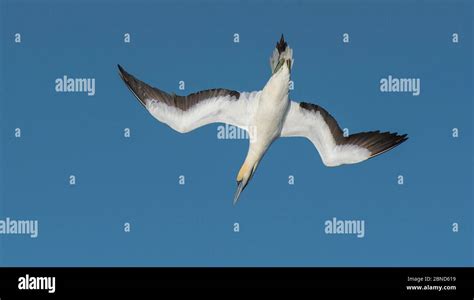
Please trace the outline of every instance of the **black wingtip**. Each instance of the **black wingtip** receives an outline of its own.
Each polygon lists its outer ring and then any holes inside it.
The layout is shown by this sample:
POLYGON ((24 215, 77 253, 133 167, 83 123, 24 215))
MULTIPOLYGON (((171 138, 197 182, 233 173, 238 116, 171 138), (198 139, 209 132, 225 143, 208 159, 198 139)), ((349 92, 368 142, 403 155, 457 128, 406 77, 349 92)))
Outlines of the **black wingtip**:
POLYGON ((126 84, 129 88, 131 88, 130 85, 131 81, 133 81, 134 77, 130 74, 119 64, 117 64, 117 66, 119 71, 119 75, 121 78, 126 84))
POLYGON ((398 135, 398 136, 400 139, 400 144, 404 142, 409 139, 408 135, 406 134, 401 134, 403 135, 398 135))
POLYGON ((125 73, 126 75, 126 72, 120 64, 117 64, 118 69, 119 71, 119 73, 122 77, 125 73))
POLYGON ((141 99, 144 97, 140 97, 137 93, 139 89, 136 87, 143 83, 138 80, 132 75, 125 71, 123 67, 119 64, 117 64, 118 70, 119 70, 119 74, 121 78, 125 84, 132 93, 139 101, 144 107, 146 107, 146 103, 141 99))
POLYGON ((408 135, 406 134, 399 135, 399 134, 395 132, 395 133, 386 132, 381 134, 386 135, 386 139, 378 143, 371 146, 372 147, 374 147, 372 154, 370 158, 375 157, 388 151, 398 146, 408 140, 408 135))

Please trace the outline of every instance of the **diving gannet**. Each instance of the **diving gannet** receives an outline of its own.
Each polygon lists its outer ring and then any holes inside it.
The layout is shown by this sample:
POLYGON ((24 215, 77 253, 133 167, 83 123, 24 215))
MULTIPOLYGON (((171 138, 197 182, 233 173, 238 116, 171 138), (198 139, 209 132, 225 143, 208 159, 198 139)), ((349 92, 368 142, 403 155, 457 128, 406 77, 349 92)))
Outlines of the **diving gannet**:
POLYGON ((242 92, 221 88, 204 90, 184 96, 166 93, 139 80, 118 65, 119 74, 130 90, 152 116, 180 133, 185 133, 211 123, 225 123, 239 127, 248 131, 250 139, 249 149, 246 158, 237 175, 237 189, 233 201, 234 205, 254 174, 260 161, 273 142, 280 137, 304 137, 309 139, 317 149, 324 165, 330 167, 361 162, 390 150, 408 139, 406 134, 375 131, 363 132, 345 136, 335 119, 323 108, 313 103, 289 101, 289 89, 290 73, 293 66, 293 52, 282 35, 270 59, 272 74, 262 91, 242 92))

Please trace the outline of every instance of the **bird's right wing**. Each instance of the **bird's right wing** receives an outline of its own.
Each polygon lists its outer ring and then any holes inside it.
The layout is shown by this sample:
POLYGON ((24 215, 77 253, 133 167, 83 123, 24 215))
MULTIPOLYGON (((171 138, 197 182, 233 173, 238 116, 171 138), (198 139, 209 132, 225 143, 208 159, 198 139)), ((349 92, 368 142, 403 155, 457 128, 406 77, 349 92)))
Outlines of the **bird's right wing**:
POLYGON ((338 166, 344 164, 351 164, 360 162, 383 153, 393 148, 407 140, 407 134, 401 135, 394 133, 376 131, 356 133, 345 137, 336 120, 324 109, 317 105, 303 102, 299 103, 291 101, 291 105, 283 125, 281 137, 306 137, 314 144, 318 151, 325 166, 338 166))
POLYGON ((151 86, 139 80, 127 72, 119 65, 119 73, 124 82, 139 101, 156 119, 168 125, 175 130, 182 133, 188 132, 205 125, 212 123, 225 123, 239 127, 248 130, 250 119, 257 107, 259 97, 261 92, 240 92, 224 89, 212 89, 202 91, 185 96, 172 95, 151 86))

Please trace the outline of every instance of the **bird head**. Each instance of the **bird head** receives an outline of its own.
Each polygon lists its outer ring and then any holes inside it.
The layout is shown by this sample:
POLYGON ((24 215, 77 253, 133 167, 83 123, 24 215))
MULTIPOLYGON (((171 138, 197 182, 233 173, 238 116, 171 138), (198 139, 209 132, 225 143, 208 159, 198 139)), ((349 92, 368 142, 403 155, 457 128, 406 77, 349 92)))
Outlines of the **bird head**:
POLYGON ((242 166, 237 176, 237 189, 234 197, 233 204, 235 205, 237 202, 241 193, 245 188, 251 179, 253 175, 254 174, 258 164, 258 162, 252 163, 250 163, 246 161, 242 166))

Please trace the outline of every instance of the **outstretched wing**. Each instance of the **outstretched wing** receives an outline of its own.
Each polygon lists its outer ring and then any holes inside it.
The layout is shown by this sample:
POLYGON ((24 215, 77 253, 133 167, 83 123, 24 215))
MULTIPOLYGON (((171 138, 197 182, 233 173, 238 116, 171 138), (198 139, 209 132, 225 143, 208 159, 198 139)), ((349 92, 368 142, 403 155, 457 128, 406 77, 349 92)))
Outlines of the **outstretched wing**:
POLYGON ((394 133, 376 131, 356 133, 344 138, 343 133, 336 120, 324 109, 317 105, 303 102, 299 103, 292 101, 281 132, 281 137, 306 137, 314 144, 318 151, 325 166, 338 166, 344 164, 351 164, 360 162, 376 156, 385 152, 395 147, 408 139, 407 134, 401 135, 394 133))
POLYGON ((181 96, 170 94, 149 85, 139 80, 127 72, 118 64, 120 76, 131 91, 139 101, 156 119, 168 125, 175 130, 182 133, 188 132, 205 125, 212 123, 225 123, 247 129, 252 115, 256 109, 260 92, 242 93, 235 91, 224 89, 213 89, 205 90, 185 96, 181 96))

